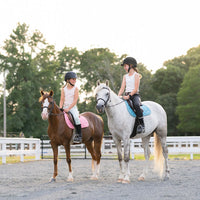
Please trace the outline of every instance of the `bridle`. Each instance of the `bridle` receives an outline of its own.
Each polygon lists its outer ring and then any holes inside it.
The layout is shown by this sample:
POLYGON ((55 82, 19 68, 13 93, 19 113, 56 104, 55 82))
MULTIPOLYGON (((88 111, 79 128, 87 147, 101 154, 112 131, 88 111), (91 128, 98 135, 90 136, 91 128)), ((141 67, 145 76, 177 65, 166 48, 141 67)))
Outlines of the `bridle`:
POLYGON ((120 102, 113 105, 107 105, 107 104, 110 99, 110 92, 109 88, 105 87, 102 87, 102 89, 105 89, 109 91, 107 100, 105 100, 102 98, 98 98, 96 101, 97 104, 99 100, 102 100, 104 102, 104 106, 107 107, 113 107, 120 104, 124 102, 124 100, 120 101, 120 102))
MULTIPOLYGON (((47 107, 49 117, 51 115, 56 116, 65 114, 63 112, 58 114, 52 113, 52 112, 54 108, 54 99, 53 98, 49 96, 49 98, 52 98, 52 101, 48 103, 53 106, 50 107, 49 109, 49 106, 42 106, 42 101, 41 104, 41 113, 45 107, 46 109, 47 107)), ((46 98, 48 98, 47 96, 46 98)))
POLYGON ((101 88, 104 89, 105 89, 109 91, 107 100, 105 100, 102 98, 98 98, 96 101, 97 104, 99 100, 102 100, 103 101, 105 106, 106 106, 110 98, 110 90, 106 87, 101 88))

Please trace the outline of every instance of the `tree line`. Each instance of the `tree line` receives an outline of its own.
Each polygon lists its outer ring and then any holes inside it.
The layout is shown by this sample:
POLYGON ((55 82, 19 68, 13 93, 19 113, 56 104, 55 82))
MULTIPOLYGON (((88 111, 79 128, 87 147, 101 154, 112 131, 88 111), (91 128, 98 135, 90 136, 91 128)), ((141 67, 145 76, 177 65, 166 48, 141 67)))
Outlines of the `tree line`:
MULTIPOLYGON (((72 70, 76 72, 80 83, 80 92, 81 100, 77 103, 80 113, 87 111, 97 113, 95 107, 95 98, 93 94, 97 79, 103 82, 109 80, 111 89, 115 92, 118 93, 125 70, 120 65, 126 54, 119 56, 112 52, 107 48, 96 48, 88 50, 84 52, 80 52, 75 48, 65 46, 61 51, 56 51, 55 46, 48 44, 40 31, 36 30, 30 33, 28 25, 19 23, 17 27, 13 30, 8 39, 4 41, 4 45, 0 49, 0 73, 6 72, 6 89, 8 93, 6 98, 7 112, 7 133, 19 133, 22 131, 26 137, 40 137, 47 133, 48 122, 42 120, 40 114, 41 114, 40 105, 38 101, 41 89, 48 91, 52 89, 54 92, 54 99, 59 105, 61 88, 64 84, 64 76, 67 71, 72 70)), ((164 67, 157 70, 154 74, 141 63, 137 64, 139 72, 142 76, 140 87, 140 93, 143 101, 149 100, 154 101, 162 105, 167 112, 168 122, 168 136, 193 135, 200 135, 200 51, 200 44, 199 46, 189 49, 186 55, 183 55, 164 62, 164 67)), ((0 130, 2 135, 3 127, 3 95, 0 96, 0 130)), ((107 123, 107 118, 105 114, 102 115, 105 124, 105 134, 109 134, 107 123)))

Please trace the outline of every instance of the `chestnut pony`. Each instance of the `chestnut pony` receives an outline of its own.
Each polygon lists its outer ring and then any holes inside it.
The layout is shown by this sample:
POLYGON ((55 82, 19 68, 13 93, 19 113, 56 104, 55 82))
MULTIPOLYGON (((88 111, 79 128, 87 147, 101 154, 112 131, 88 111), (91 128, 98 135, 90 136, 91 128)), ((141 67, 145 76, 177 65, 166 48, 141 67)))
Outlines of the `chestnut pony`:
MULTIPOLYGON (((63 145, 65 149, 66 153, 66 160, 68 164, 69 170, 68 181, 73 181, 72 169, 71 165, 70 146, 72 142, 73 136, 73 129, 68 127, 65 121, 64 114, 56 104, 53 98, 53 93, 52 89, 49 93, 42 91, 40 92, 41 94, 39 101, 41 104, 41 112, 42 110, 41 116, 43 120, 48 120, 49 124, 48 125, 48 134, 53 151, 54 161, 53 159, 54 165, 54 171, 53 176, 50 180, 50 182, 55 181, 58 173, 57 163, 58 161, 58 146, 63 145)), ((101 117, 91 112, 85 112, 80 115, 85 117, 90 125, 86 128, 82 128, 82 140, 84 144, 85 142, 86 147, 91 154, 92 158, 92 168, 93 174, 91 179, 98 179, 100 165, 101 153, 101 146, 104 133, 104 125, 103 121, 101 117)))

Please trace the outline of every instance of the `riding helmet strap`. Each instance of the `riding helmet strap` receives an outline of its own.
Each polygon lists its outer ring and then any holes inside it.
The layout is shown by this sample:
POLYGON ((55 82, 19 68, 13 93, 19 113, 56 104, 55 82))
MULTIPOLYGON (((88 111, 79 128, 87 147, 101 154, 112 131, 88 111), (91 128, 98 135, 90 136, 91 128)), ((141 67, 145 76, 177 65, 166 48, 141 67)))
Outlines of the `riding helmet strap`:
POLYGON ((68 83, 72 86, 74 86, 74 84, 73 84, 69 81, 68 83))

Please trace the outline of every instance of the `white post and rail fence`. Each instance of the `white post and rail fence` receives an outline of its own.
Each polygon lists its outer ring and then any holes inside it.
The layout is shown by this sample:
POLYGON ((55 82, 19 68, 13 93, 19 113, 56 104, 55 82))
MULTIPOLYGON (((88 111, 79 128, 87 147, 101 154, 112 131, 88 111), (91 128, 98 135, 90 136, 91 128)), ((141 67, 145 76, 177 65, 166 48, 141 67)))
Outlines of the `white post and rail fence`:
POLYGON ((40 160, 40 153, 41 155, 40 144, 41 143, 40 139, 28 138, 8 138, 1 137, 0 140, 0 157, 2 157, 2 163, 5 164, 6 162, 6 157, 11 156, 20 156, 20 161, 23 162, 24 162, 24 156, 30 155, 35 157, 35 160, 40 160))
MULTIPOLYGON (((34 157, 35 160, 39 160, 45 158, 52 158, 53 154, 49 140, 43 140, 32 138, 10 138, 0 137, 0 158, 2 158, 2 163, 5 164, 6 162, 6 157, 13 156, 20 156, 20 161, 24 163, 24 157, 29 155, 34 157)), ((195 136, 191 137, 167 137, 167 143, 169 154, 190 154, 190 159, 192 160, 194 154, 200 154, 200 136, 195 136)), ((104 138, 102 146, 102 158, 109 159, 117 158, 117 152, 116 147, 112 139, 104 138)), ((72 158, 91 158, 90 153, 86 149, 84 143, 79 145, 71 145, 71 154, 72 158)), ((135 154, 143 154, 143 150, 142 146, 141 139, 131 139, 130 157, 133 159, 135 154)), ((65 151, 63 146, 59 146, 59 158, 65 158, 65 151)), ((150 140, 149 145, 152 155, 154 152, 154 139, 153 137, 150 140)), ((122 146, 123 148, 123 143, 122 146)))

